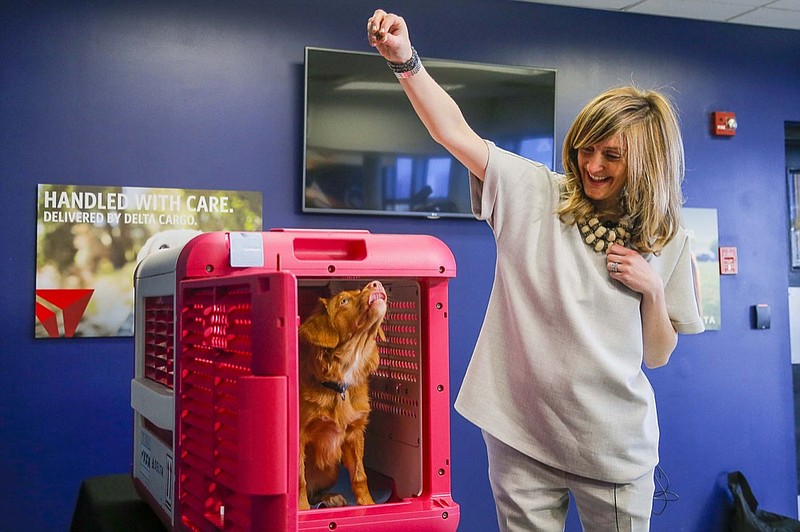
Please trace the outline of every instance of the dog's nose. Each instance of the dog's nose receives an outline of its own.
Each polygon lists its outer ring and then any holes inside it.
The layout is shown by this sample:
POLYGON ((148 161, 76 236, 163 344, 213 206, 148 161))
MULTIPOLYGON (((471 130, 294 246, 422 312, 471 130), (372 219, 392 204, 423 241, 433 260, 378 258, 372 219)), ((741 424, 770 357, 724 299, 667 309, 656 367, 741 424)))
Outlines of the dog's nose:
POLYGON ((373 281, 368 285, 370 288, 375 290, 384 288, 383 287, 382 284, 380 281, 374 280, 376 281, 373 281))

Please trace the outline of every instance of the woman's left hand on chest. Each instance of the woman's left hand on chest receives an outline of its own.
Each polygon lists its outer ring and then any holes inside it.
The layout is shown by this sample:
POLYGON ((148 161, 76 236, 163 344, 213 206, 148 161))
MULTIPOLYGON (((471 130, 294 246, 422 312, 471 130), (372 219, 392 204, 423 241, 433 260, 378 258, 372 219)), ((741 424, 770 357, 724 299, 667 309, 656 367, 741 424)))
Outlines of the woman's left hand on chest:
POLYGON ((607 269, 611 278, 620 282, 632 290, 642 294, 663 287, 661 279, 642 255, 636 251, 614 243, 607 252, 607 269))

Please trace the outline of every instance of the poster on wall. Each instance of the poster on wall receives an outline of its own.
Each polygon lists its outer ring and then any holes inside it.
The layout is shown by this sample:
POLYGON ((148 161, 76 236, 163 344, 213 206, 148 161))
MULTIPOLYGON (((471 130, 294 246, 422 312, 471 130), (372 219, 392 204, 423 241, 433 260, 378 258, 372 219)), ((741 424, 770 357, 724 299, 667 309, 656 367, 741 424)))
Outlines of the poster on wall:
POLYGON ((682 208, 683 225, 688 234, 691 247, 693 267, 695 275, 696 289, 699 301, 700 313, 704 321, 706 330, 721 330, 720 279, 718 253, 718 226, 716 209, 696 208, 682 208))
POLYGON ((789 207, 790 233, 791 264, 792 270, 800 270, 800 169, 793 168, 788 170, 789 207))
POLYGON ((37 246, 35 301, 35 338, 131 336, 133 324, 133 276, 137 263, 148 255, 164 248, 180 246, 201 232, 218 231, 262 231, 262 197, 260 192, 100 186, 38 184, 37 246))

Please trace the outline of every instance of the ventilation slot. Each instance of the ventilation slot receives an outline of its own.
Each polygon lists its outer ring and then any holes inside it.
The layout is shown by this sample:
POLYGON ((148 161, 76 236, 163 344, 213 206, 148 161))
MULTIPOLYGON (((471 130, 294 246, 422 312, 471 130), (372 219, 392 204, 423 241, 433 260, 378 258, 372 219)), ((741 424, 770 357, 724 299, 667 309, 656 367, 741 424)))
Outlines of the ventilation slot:
POLYGON ((146 297, 144 303, 145 308, 144 317, 144 373, 145 377, 171 388, 174 384, 174 302, 172 296, 146 297))
MULTIPOLYGON (((380 364, 374 373, 371 395, 372 407, 376 410, 414 419, 419 417, 420 379, 420 352, 419 315, 416 291, 403 290, 399 287, 392 287, 383 328, 386 337, 386 341, 379 341, 380 364)), ((416 429, 409 432, 414 434, 415 445, 419 435, 416 429)))

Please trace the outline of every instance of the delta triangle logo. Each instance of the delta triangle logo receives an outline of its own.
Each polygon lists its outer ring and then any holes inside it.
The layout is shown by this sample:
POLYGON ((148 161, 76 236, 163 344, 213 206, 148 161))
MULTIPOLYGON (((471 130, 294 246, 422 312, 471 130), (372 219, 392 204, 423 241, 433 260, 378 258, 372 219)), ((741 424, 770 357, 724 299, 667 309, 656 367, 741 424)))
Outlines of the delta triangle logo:
POLYGON ((73 337, 94 291, 93 289, 36 289, 36 296, 35 313, 37 319, 43 326, 49 337, 53 338, 62 337, 73 337))

